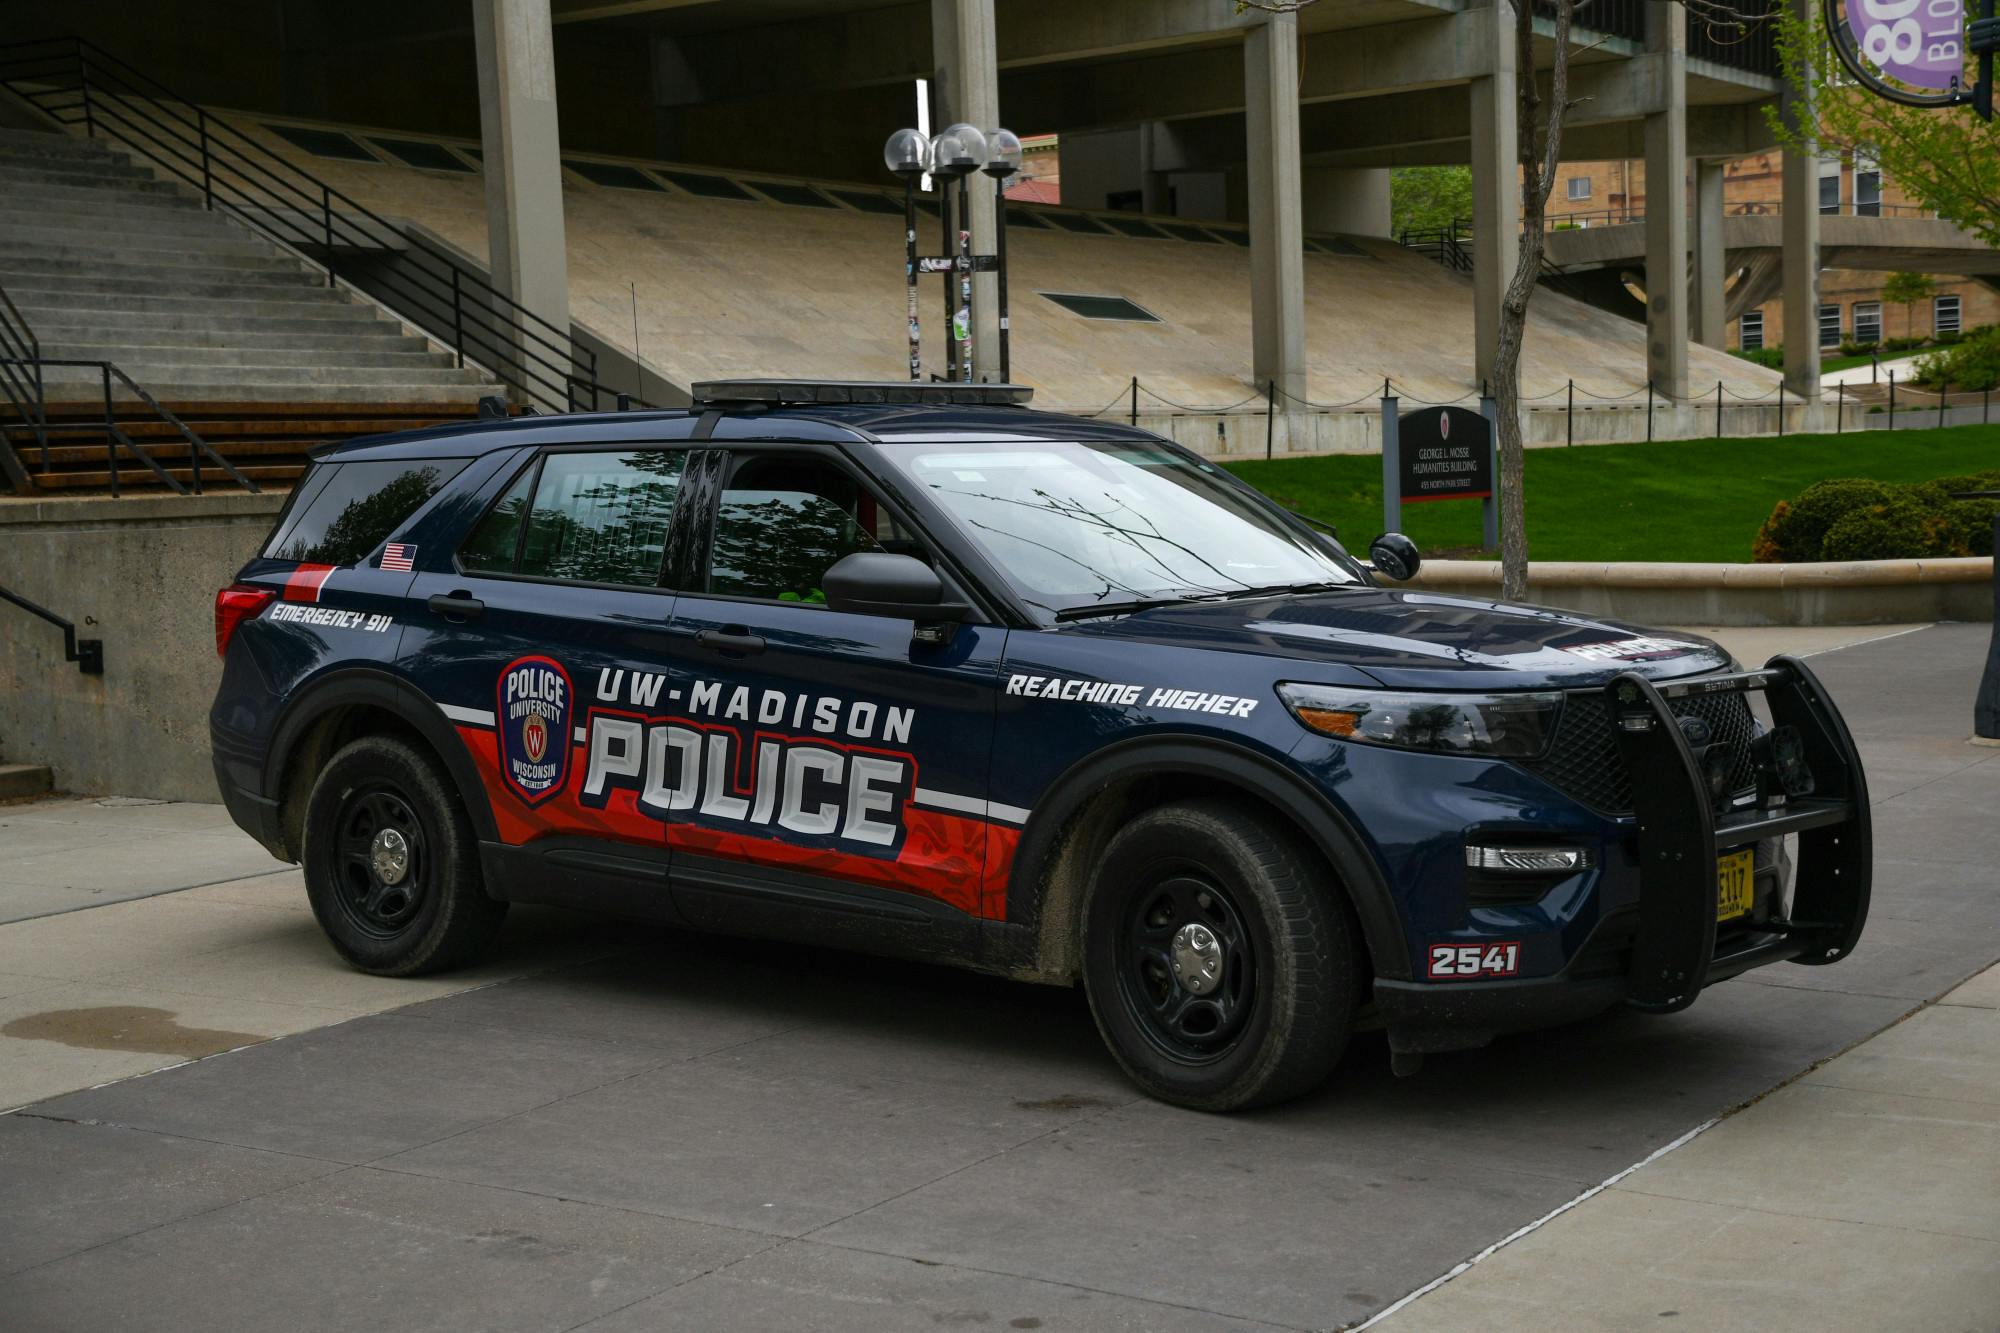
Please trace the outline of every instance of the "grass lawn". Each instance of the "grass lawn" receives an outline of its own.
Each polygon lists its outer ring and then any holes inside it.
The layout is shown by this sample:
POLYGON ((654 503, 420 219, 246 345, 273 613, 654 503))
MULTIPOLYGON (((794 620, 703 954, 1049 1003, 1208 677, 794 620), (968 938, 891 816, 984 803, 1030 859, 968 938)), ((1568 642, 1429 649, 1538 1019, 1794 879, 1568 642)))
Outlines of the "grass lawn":
MULTIPOLYGON (((1527 450, 1527 528, 1534 560, 1747 562, 1754 535, 1775 505, 1817 480, 1855 477, 1911 483, 2000 468, 2000 424, 1943 429, 1682 441, 1527 450)), ((1291 508, 1339 526, 1344 543, 1359 553, 1381 528, 1381 463, 1379 455, 1331 455, 1296 459, 1231 463, 1229 470, 1291 508)), ((1443 501, 1404 506, 1404 529, 1426 552, 1476 547, 1481 538, 1479 501, 1443 501)))

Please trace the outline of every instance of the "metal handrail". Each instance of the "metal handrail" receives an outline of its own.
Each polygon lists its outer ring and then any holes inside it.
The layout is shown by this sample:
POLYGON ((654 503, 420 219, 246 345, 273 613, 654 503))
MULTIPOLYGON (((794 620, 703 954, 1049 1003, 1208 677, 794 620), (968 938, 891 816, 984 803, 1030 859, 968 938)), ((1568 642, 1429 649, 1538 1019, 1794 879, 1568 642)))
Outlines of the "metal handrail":
POLYGON ((413 322, 426 325, 431 311, 449 305, 452 329, 432 334, 456 353, 461 368, 468 357, 527 398, 545 407, 576 410, 584 394, 594 409, 613 391, 597 381, 596 353, 572 334, 529 310, 475 270, 448 255, 417 233, 381 217, 339 190, 85 38, 72 36, 0 45, 0 87, 61 125, 82 126, 87 137, 113 139, 177 180, 200 190, 206 207, 227 212, 254 230, 297 250, 324 269, 330 287, 342 279, 338 247, 397 251, 409 258, 407 274, 385 267, 369 275, 372 285, 413 322))
MULTIPOLYGON (((105 432, 110 488, 114 497, 120 493, 116 449, 120 445, 151 470, 160 481, 178 494, 189 494, 152 455, 123 431, 118 419, 110 385, 114 378, 150 409, 155 417, 175 428, 189 444, 193 494, 203 494, 202 466, 205 457, 251 494, 260 493, 262 489, 114 363, 101 359, 41 358, 36 364, 38 374, 41 367, 91 368, 99 372, 104 413, 101 429, 105 432)), ((98 421, 61 424, 43 420, 44 436, 68 433, 96 433, 100 428, 98 421)), ((45 472, 50 467, 46 437, 42 442, 42 465, 45 472)), ((0 357, 0 367, 22 364, 18 358, 0 357)))
MULTIPOLYGON (((32 431, 42 451, 45 468, 47 457, 47 417, 39 342, 32 328, 4 290, 0 287, 0 351, 9 354, 4 370, 0 370, 0 392, 32 431), (21 373, 11 361, 16 357, 23 358, 33 367, 27 374, 21 373)), ((27 490, 30 484, 26 470, 15 453, 4 429, 0 429, 0 469, 17 492, 27 490)))
POLYGON ((76 663, 83 675, 99 675, 103 674, 103 642, 97 639, 79 639, 73 623, 30 600, 4 587, 0 587, 0 598, 23 609, 60 629, 64 637, 65 661, 76 663))

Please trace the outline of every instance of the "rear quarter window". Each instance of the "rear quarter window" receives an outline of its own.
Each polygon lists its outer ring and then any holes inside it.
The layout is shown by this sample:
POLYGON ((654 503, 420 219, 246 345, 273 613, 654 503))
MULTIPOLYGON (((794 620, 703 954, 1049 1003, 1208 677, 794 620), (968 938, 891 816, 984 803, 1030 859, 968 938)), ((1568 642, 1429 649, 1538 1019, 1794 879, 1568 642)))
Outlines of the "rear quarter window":
POLYGON ((362 562, 408 518, 466 465, 462 458, 319 464, 300 484, 295 503, 290 506, 264 553, 267 558, 340 566, 362 562))

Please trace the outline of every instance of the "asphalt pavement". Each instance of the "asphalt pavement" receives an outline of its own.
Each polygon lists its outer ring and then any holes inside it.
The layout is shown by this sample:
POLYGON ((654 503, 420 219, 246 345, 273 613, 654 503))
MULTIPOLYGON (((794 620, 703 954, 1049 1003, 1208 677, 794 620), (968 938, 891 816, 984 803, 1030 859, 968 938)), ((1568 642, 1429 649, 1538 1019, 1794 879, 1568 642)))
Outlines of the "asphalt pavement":
MULTIPOLYGON (((1825 1267, 1827 1304, 1668 1305, 1644 1242, 1685 1222, 1658 1209, 1727 1212, 1744 1281, 1775 1280, 1819 1243, 1796 1220, 1824 1214, 1880 1244, 1883 1260, 1946 1276, 1907 1284, 1900 1328, 1976 1328, 1963 1311, 2000 1311, 2000 1190, 1990 1081, 1950 1080, 1925 1105, 1984 1108, 1926 1117, 1866 1086, 1814 1087, 1844 1050, 1918 1031, 1905 1071, 1993 1055, 1996 1034, 1933 1003, 2000 957, 2000 752, 1965 743, 1987 627, 1946 624, 1814 658, 1867 755, 1877 822, 1876 908, 1858 953, 1833 968, 1772 967, 1714 987, 1685 1014, 1656 1018, 1625 1012, 1428 1062, 1415 1078, 1393 1079, 1380 1037, 1360 1037, 1325 1090, 1290 1106, 1231 1118, 1191 1114, 1139 1097, 1107 1058, 1079 995, 902 963, 544 914, 518 914, 490 971, 420 983, 345 984, 284 873, 0 925, 0 1105, 15 1061, 79 1059, 19 1086, 85 1088, 111 1027, 146 1067, 208 1057, 38 1101, 0 1119, 0 1328, 436 1329, 1337 1328, 1366 1322, 1511 1236, 1520 1237, 1389 1317, 1394 1328, 1555 1326, 1708 1328, 1877 1327, 1870 1304, 1841 1302, 1842 1269, 1825 1267), (1959 1193, 1851 1219, 1836 1206, 1853 1179, 1824 1172, 1845 1146, 1897 1144, 1920 1160, 1952 1154, 1959 1193), (1526 1260, 1569 1282, 1630 1286, 1636 1303, 1583 1308, 1526 1260), (1693 1163, 1678 1186, 1637 1185, 1679 1162, 1693 1163), (165 1017, 89 1017, 119 1001, 165 1017), (1805 1123, 1819 1152, 1778 1151, 1805 1123), (1972 1124, 1953 1139, 1920 1120, 1972 1124), (1957 1269, 1916 1263, 1949 1247, 1957 1269)), ((1713 1270, 1688 1269, 1690 1288, 1716 1287, 1713 1270)))

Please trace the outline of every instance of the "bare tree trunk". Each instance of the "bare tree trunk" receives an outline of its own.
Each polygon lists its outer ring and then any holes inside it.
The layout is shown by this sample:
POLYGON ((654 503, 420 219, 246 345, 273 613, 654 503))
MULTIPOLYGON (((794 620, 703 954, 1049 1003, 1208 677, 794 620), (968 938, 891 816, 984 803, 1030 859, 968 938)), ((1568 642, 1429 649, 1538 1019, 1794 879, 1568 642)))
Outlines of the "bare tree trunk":
POLYGON ((1498 435, 1502 584, 1502 599, 1519 601, 1528 595, 1528 543, 1525 525, 1525 459, 1519 366, 1528 307, 1544 260, 1544 223, 1546 206, 1561 158, 1561 139, 1567 110, 1568 40, 1575 0, 1555 0, 1555 28, 1551 88, 1545 138, 1538 141, 1540 98, 1534 73, 1533 0, 1515 0, 1518 96, 1517 129, 1522 181, 1523 212, 1517 265, 1502 299, 1492 387, 1498 415, 1498 435))

